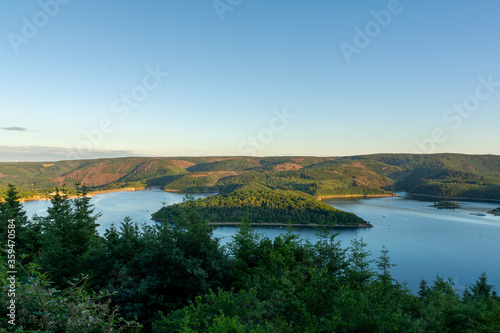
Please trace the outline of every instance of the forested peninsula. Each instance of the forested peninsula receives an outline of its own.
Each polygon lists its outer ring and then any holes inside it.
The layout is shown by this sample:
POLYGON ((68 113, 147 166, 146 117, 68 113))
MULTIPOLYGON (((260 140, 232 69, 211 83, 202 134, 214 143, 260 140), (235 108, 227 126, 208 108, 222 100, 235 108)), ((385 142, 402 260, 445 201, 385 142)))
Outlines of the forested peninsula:
POLYGON ((253 221, 255 225, 272 224, 290 224, 296 227, 304 226, 359 227, 372 227, 369 223, 351 213, 344 212, 334 208, 308 195, 292 191, 272 190, 261 185, 253 183, 227 194, 212 196, 191 202, 171 205, 162 208, 151 217, 158 221, 167 221, 174 222, 182 218, 187 204, 194 204, 203 218, 218 225, 229 224, 233 225, 245 218, 253 221))

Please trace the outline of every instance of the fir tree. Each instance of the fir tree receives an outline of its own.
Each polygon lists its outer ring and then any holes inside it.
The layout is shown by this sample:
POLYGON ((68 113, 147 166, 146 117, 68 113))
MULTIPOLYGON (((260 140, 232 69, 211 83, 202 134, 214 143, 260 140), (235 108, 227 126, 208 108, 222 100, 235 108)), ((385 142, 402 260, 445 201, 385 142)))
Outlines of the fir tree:
POLYGON ((79 197, 74 200, 69 200, 66 191, 57 189, 51 201, 52 207, 47 208, 48 216, 42 219, 43 226, 42 251, 40 262, 43 268, 50 273, 54 282, 60 286, 64 286, 64 281, 78 276, 88 264, 84 263, 85 255, 98 236, 97 231, 97 220, 101 214, 92 215, 94 210, 90 202, 90 198, 87 196, 88 192, 84 188, 78 191, 79 197))
POLYGON ((27 217, 25 212, 23 209, 23 205, 19 202, 20 198, 19 194, 14 185, 8 183, 8 188, 4 197, 4 202, 0 202, 0 224, 1 232, 3 239, 6 239, 7 229, 10 220, 14 220, 18 234, 20 232, 19 228, 24 227, 27 222, 27 217))

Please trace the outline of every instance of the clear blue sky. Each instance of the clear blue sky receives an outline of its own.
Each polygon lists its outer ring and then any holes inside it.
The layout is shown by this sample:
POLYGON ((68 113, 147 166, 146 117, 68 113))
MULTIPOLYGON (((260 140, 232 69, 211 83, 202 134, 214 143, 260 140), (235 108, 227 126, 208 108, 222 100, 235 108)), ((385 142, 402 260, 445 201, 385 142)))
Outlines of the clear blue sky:
POLYGON ((0 161, 47 160, 111 156, 275 155, 351 155, 385 152, 447 152, 500 154, 500 19, 500 1, 409 1, 338 1, 316 0, 279 1, 249 0, 162 1, 4 0, 0 12, 0 109, 0 161))

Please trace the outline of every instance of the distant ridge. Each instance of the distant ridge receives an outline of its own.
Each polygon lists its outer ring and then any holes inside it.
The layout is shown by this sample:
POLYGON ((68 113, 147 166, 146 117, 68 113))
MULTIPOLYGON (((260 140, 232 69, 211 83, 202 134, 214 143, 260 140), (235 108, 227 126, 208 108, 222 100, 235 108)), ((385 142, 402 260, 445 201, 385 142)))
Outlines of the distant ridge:
POLYGON ((312 157, 308 156, 284 157, 175 157, 156 158, 135 157, 49 162, 0 163, 0 191, 4 192, 8 183, 15 184, 24 198, 46 193, 57 187, 81 183, 95 190, 107 190, 131 187, 138 188, 148 188, 155 187, 173 191, 229 193, 249 183, 258 184, 274 190, 296 191, 316 197, 343 195, 392 195, 396 191, 406 191, 411 194, 445 197, 500 200, 500 155, 434 154, 430 155, 408 154, 374 154, 343 157, 312 157))

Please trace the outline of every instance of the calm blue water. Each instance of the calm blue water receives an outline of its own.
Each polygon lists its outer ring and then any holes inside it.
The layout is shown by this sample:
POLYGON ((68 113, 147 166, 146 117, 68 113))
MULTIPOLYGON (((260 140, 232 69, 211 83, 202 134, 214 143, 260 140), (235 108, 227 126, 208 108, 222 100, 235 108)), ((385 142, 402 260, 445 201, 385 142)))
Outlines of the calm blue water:
MULTIPOLYGON (((325 200, 324 202, 337 208, 354 213, 373 224, 375 228, 340 230, 339 238, 346 247, 355 236, 362 236, 372 254, 377 258, 383 245, 388 249, 391 261, 397 265, 392 271, 395 278, 400 281, 407 281, 410 289, 416 292, 420 279, 433 280, 437 274, 443 277, 450 277, 458 289, 462 291, 466 284, 472 284, 481 272, 486 272, 490 283, 499 287, 495 290, 500 291, 500 216, 476 216, 469 213, 483 213, 499 206, 499 204, 472 202, 461 202, 462 208, 453 210, 431 208, 432 202, 410 200, 400 197, 346 200, 325 200)), ((129 216, 136 222, 155 223, 150 220, 150 214, 161 208, 163 200, 170 204, 182 202, 184 194, 150 190, 152 191, 121 192, 111 193, 95 196, 92 200, 97 212, 101 212, 99 232, 103 233, 112 223, 118 226, 125 216, 129 216)), ((43 216, 50 202, 27 202, 24 207, 30 217, 34 212, 43 216)), ((215 232, 215 236, 221 239, 221 243, 227 243, 236 229, 235 227, 218 227, 215 232)), ((294 231, 303 238, 315 242, 315 228, 302 228, 294 231)), ((262 227, 257 229, 268 237, 273 238, 287 230, 271 227, 262 227)))
MULTIPOLYGON (((161 190, 147 190, 145 191, 121 192, 116 192, 97 195, 91 199, 91 203, 95 206, 94 214, 99 213, 103 213, 98 222, 101 226, 97 229, 101 234, 113 224, 119 225, 127 215, 134 221, 140 224, 145 223, 154 223, 151 219, 151 214, 159 210, 162 206, 164 202, 168 205, 182 202, 185 194, 165 192, 161 190)), ((41 216, 46 215, 46 209, 51 206, 50 201, 36 201, 24 203, 24 208, 30 218, 35 213, 41 216)), ((195 197, 203 197, 207 195, 197 195, 195 197)))

